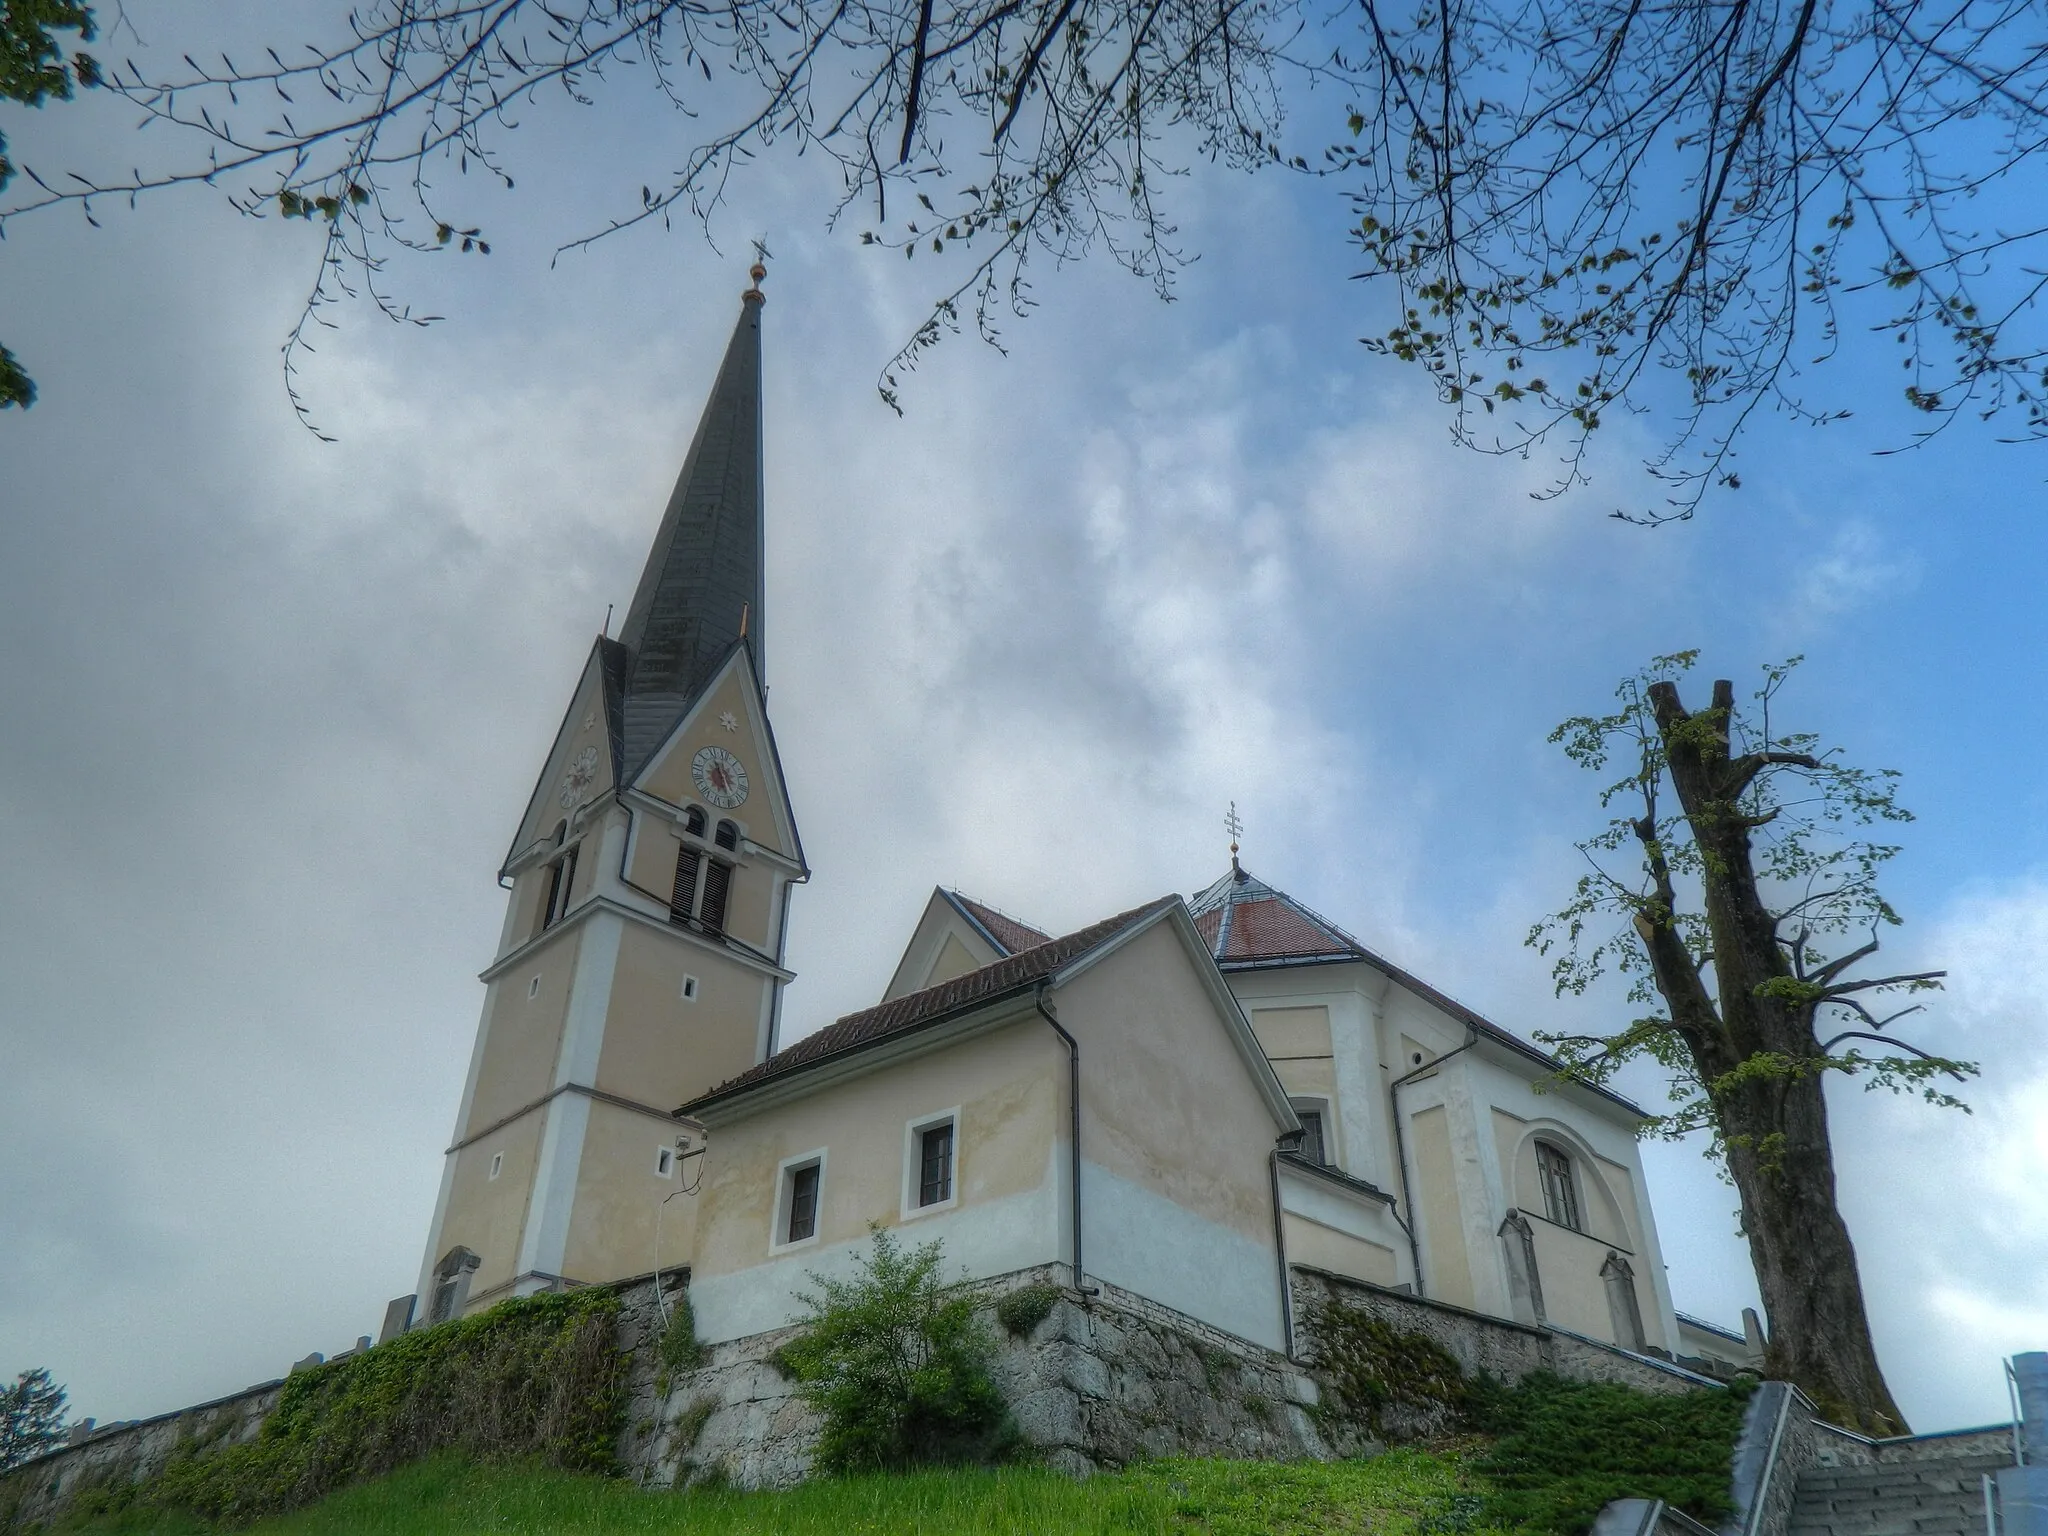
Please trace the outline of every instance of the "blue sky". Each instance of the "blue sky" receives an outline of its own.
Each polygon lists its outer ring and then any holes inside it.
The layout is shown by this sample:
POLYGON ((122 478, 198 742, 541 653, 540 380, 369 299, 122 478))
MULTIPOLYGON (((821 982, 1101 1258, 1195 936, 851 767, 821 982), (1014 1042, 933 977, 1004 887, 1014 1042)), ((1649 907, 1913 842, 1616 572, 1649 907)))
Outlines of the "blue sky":
MULTIPOLYGON (((1246 816, 1245 863, 1451 993, 1523 1032, 1613 1017, 1614 998, 1556 1004, 1521 934, 1567 893, 1596 787, 1543 739, 1653 653, 1700 646, 1707 677, 1806 654, 1786 710, 1864 762, 1901 768, 1913 824, 1889 887, 1908 921, 1889 953, 1956 971, 1920 1038, 1987 1063, 1973 1118, 1838 1093, 1843 1190, 1890 1379, 1918 1427, 1987 1422, 2003 1413, 1998 1356, 2048 1343, 2048 848, 2043 848, 2042 455, 1968 422, 1916 452, 1875 458, 1912 430, 1883 369, 1835 369, 1859 415, 1823 432, 1762 419, 1743 449, 1744 486, 1686 524, 1648 532, 1607 520, 1655 426, 1618 421, 1589 491, 1536 502, 1551 467, 1457 451, 1420 380, 1358 346, 1373 314, 1340 236, 1345 211, 1325 185, 1199 172, 1176 190, 1193 266, 1169 306, 1106 264, 1040 273, 1035 315, 1008 327, 1009 355, 950 339, 910 382, 901 421, 876 402, 874 376, 935 292, 937 272, 829 232, 814 171, 771 156, 716 226, 722 253, 692 230, 637 232, 549 266, 552 253, 679 155, 686 124, 642 107, 528 122, 519 193, 488 205, 495 254, 401 266, 398 287, 447 321, 423 332, 349 314, 305 374, 331 446, 302 431, 284 402, 275 353, 312 270, 306 230, 243 220, 202 192, 115 214, 19 224, 0 250, 0 333, 38 372, 43 402, 0 417, 0 790, 14 868, 0 910, 0 1373, 46 1363, 101 1420, 159 1411, 265 1379, 308 1350, 344 1348, 413 1276, 502 908, 492 875, 605 605, 625 602, 734 316, 749 237, 766 233, 772 708, 815 876, 794 907, 792 1031, 873 1001, 931 884, 942 881, 1055 929, 1210 881, 1223 865, 1226 802, 1246 816)), ((1752 1294, 1726 1190, 1685 1145, 1647 1149, 1678 1304, 1729 1321, 1752 1294)), ((99 101, 4 121, 31 163, 130 153, 123 116, 99 101)), ((169 9, 129 7, 146 36, 169 9)))

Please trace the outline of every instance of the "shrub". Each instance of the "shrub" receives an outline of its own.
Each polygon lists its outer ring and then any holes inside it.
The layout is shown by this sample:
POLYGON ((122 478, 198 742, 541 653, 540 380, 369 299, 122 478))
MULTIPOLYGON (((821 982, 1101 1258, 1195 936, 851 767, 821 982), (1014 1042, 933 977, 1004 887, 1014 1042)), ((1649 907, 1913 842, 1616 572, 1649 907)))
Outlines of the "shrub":
POLYGON ((403 1335, 371 1350, 291 1375, 253 1441, 222 1447, 190 1439, 176 1448, 159 1474, 137 1485, 99 1490, 73 1505, 82 1514, 133 1506, 186 1509, 209 1519, 236 1524, 310 1503, 344 1484, 371 1477, 438 1451, 452 1450, 483 1459, 534 1458, 566 1471, 613 1472, 624 1417, 626 1360, 614 1340, 617 1297, 606 1289, 512 1299, 480 1314, 403 1335))
POLYGON ((998 1322, 1013 1337, 1026 1337, 1049 1315, 1061 1296, 1061 1289, 1056 1285, 1040 1282, 1007 1293, 996 1303, 995 1312, 998 1322))
POLYGON ((1517 1531, 1574 1536, 1589 1529, 1600 1508, 1613 1498, 1655 1497, 1712 1526, 1731 1513, 1731 1457, 1754 1382, 1674 1394, 1654 1394, 1615 1384, 1574 1382, 1540 1372, 1510 1388, 1481 1382, 1469 1396, 1475 1427, 1498 1438, 1475 1466, 1492 1484, 1487 1513, 1494 1522, 1517 1531))
POLYGON ((897 1469, 917 1464, 993 1460, 1008 1452, 1017 1437, 988 1369, 995 1342, 976 1315, 974 1297, 940 1279, 942 1244, 935 1241, 907 1251, 887 1232, 878 1230, 855 1275, 845 1280, 811 1275, 818 1292, 802 1298, 811 1311, 804 1332, 780 1350, 778 1364, 796 1381, 799 1394, 825 1417, 817 1465, 827 1473, 897 1469))

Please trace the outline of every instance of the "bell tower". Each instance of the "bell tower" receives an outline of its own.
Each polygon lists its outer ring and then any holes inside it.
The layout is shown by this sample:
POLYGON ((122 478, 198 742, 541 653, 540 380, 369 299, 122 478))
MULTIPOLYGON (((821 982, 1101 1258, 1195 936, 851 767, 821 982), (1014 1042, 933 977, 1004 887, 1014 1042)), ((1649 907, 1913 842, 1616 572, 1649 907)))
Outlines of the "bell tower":
POLYGON ((765 1058, 776 1045, 789 891, 808 876, 766 711, 761 366, 759 266, 617 639, 595 640, 498 877, 509 893, 498 952, 480 976, 487 990, 422 1266, 415 1321, 434 1322, 515 1294, 614 1279, 690 1260, 695 1202, 667 1199, 681 1188, 672 1108, 765 1058))

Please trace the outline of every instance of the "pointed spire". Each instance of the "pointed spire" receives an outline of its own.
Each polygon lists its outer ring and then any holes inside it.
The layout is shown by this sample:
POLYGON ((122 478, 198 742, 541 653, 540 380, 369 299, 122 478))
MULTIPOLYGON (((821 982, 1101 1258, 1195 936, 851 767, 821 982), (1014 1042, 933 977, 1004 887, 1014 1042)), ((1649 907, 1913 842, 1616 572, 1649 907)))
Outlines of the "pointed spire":
POLYGON ((751 646, 757 669, 762 668, 765 625, 760 321, 764 298, 758 286, 764 270, 756 263, 729 346, 662 520, 618 638, 626 653, 624 699, 624 772, 635 775, 709 676, 743 635, 751 646))

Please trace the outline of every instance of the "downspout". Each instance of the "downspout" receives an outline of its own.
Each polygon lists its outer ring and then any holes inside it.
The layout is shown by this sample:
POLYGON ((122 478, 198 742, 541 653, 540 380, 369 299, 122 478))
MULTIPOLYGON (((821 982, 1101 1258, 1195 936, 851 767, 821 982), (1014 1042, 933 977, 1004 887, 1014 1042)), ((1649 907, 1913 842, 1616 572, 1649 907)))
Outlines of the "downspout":
POLYGON ((1476 1045, 1478 1041, 1478 1031, 1468 1027, 1468 1038, 1464 1044, 1429 1061, 1393 1081, 1389 1089, 1392 1121, 1404 1201, 1409 1207, 1409 1221, 1401 1221, 1397 1210, 1394 1216, 1408 1238, 1417 1297, 1425 1296, 1419 1239, 1415 1226, 1414 1189, 1407 1159, 1398 1094, 1399 1088, 1409 1082, 1433 1072, 1444 1062, 1476 1045))
POLYGON ((1295 1357, 1294 1315, 1291 1298, 1291 1275, 1285 1247, 1283 1207, 1278 1166, 1280 1151, 1297 1151, 1303 1132, 1296 1130, 1283 1133, 1269 1152, 1269 1172, 1273 1205, 1275 1241, 1280 1283, 1284 1353, 1290 1360, 1295 1357))
POLYGON ((1061 1039, 1068 1053, 1070 1086, 1070 1200, 1072 1208, 1072 1229, 1074 1288, 1083 1296, 1099 1295, 1099 1289, 1085 1285, 1082 1263, 1082 1234, 1079 1045, 1047 1006, 1046 995, 1051 982, 1041 980, 1034 991, 1034 1007, 1061 1039))

